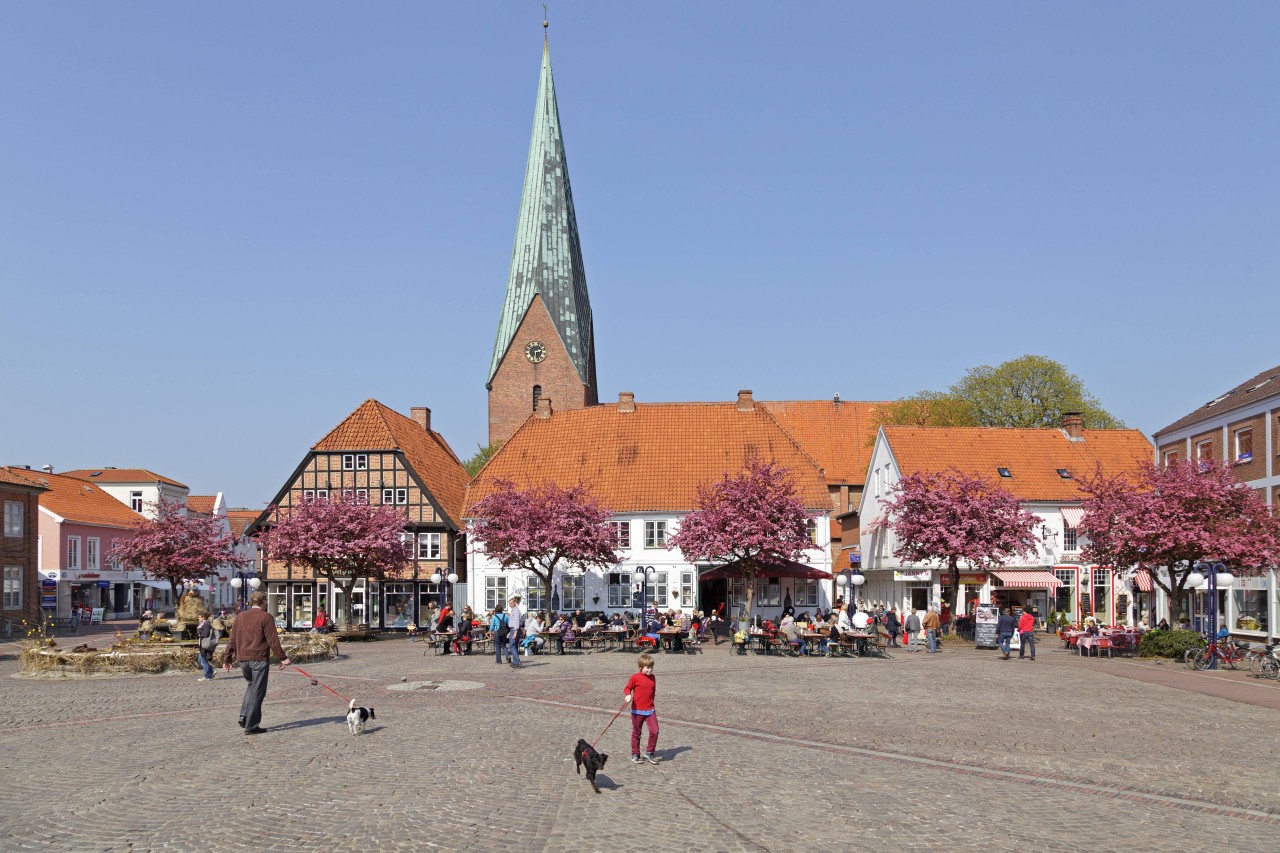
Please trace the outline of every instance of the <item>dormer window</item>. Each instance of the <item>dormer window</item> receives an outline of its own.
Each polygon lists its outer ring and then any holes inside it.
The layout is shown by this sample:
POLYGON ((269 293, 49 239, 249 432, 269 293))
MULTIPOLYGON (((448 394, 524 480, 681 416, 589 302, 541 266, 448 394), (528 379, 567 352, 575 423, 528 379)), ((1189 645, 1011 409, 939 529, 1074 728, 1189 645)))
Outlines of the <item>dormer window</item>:
POLYGON ((1060 478, 1065 479, 1071 479, 1071 475, 1069 470, 1064 468, 1060 468, 1056 470, 1060 478))
POLYGON ((1012 476, 1010 469, 1005 467, 998 467, 997 471, 1000 477, 1005 478, 1011 478, 1012 476))

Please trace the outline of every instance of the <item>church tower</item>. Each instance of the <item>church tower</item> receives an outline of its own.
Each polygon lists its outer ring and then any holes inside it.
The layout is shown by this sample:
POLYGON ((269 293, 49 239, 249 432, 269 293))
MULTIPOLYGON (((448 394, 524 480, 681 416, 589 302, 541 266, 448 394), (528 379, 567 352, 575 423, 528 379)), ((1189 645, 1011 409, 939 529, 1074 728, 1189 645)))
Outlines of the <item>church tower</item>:
POLYGON ((549 400, 555 410, 577 409, 598 404, 592 316, 560 125, 548 45, 545 39, 535 113, 508 282, 487 380, 489 411, 489 443, 507 440, 538 406, 540 400, 549 400))

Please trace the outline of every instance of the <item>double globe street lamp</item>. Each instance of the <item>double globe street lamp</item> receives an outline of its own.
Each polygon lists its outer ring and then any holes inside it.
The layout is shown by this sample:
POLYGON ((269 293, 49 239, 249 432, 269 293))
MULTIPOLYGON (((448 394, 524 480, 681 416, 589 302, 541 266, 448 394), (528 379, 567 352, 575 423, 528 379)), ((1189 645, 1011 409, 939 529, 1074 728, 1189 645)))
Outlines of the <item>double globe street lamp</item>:
POLYGON ((439 602, 440 608, 442 611, 446 600, 446 588, 441 582, 446 579, 450 585, 456 584, 460 575, 451 570, 446 576, 442 576, 438 570, 431 575, 429 579, 432 584, 439 586, 439 602))
POLYGON ((840 571, 837 575, 836 581, 843 595, 847 590, 851 609, 849 613, 856 612, 856 600, 858 588, 865 583, 866 579, 860 569, 852 568, 847 568, 840 571))
POLYGON ((239 571, 229 582, 230 586, 234 589, 238 591, 240 602, 240 609, 245 609, 246 601, 248 593, 248 589, 256 590, 260 588, 262 580, 255 576, 249 576, 245 573, 239 571))
POLYGON ((641 631, 643 632, 645 625, 646 610, 647 586, 657 573, 655 566, 637 566, 632 576, 633 582, 639 586, 641 595, 640 600, 640 619, 641 631))
POLYGON ((1222 562, 1212 563, 1197 563, 1185 579, 1186 588, 1196 590, 1207 585, 1209 614, 1209 646, 1207 652, 1209 658, 1208 669, 1214 670, 1218 669, 1218 654, 1217 643, 1219 630, 1217 621, 1218 607, 1217 591, 1228 589, 1233 585, 1235 579, 1222 562))

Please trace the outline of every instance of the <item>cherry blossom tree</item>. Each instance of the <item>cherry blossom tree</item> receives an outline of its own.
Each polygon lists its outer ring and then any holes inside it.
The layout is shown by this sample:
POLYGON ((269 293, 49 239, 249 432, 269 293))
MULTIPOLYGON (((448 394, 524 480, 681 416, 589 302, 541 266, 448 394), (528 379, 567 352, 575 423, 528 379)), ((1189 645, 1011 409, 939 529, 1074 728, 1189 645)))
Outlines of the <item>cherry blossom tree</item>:
POLYGON ((954 469, 937 472, 916 472, 906 475, 893 486, 888 497, 883 503, 890 528, 898 539, 893 556, 912 562, 937 562, 948 569, 950 578, 949 605, 955 613, 961 561, 975 568, 993 568, 1004 564, 1009 558, 1034 551, 1037 540, 1032 530, 1039 519, 1022 507, 1018 498, 992 481, 954 469))
POLYGON ((764 462, 753 455, 737 475, 724 474, 723 479, 709 486, 700 484, 697 491, 696 507, 682 519, 678 531, 668 539, 668 548, 679 548, 687 561, 738 562, 744 570, 747 618, 752 619, 755 581, 762 562, 797 559, 814 546, 806 525, 811 516, 796 496, 789 470, 772 461, 764 462))
POLYGON ((599 504, 581 484, 564 489, 553 483, 524 487, 507 480, 496 480, 494 491, 476 503, 473 509, 475 517, 468 534, 505 570, 519 569, 530 572, 542 582, 546 602, 551 602, 554 573, 557 567, 584 569, 591 566, 606 568, 616 565, 620 560, 614 549, 615 537, 609 522, 611 512, 599 504))
POLYGON ((1168 580, 1155 571, 1150 576, 1178 609, 1186 610, 1187 577, 1198 562, 1221 562, 1237 575, 1257 575, 1280 560, 1280 520, 1273 516, 1261 495, 1238 481, 1230 465, 1184 460, 1161 466, 1149 462, 1129 474, 1106 475, 1099 467, 1092 478, 1082 483, 1084 516, 1078 529, 1088 540, 1081 552, 1087 561, 1119 567, 1168 567, 1168 580))
POLYGON ((403 512, 390 505, 372 505, 360 499, 344 496, 304 502, 289 508, 272 507, 273 521, 259 537, 268 558, 307 567, 317 576, 339 586, 343 593, 341 611, 337 616, 340 625, 350 625, 352 617, 352 594, 356 579, 384 580, 388 573, 402 569, 412 556, 402 537, 407 523, 403 512))
POLYGON ((186 513, 184 504, 163 500, 158 506, 156 519, 142 518, 132 525, 134 536, 130 539, 115 540, 109 552, 111 559, 139 568, 145 577, 170 583, 176 602, 185 589, 205 579, 222 567, 234 571, 248 564, 249 560, 235 552, 235 539, 223 528, 218 518, 186 513))

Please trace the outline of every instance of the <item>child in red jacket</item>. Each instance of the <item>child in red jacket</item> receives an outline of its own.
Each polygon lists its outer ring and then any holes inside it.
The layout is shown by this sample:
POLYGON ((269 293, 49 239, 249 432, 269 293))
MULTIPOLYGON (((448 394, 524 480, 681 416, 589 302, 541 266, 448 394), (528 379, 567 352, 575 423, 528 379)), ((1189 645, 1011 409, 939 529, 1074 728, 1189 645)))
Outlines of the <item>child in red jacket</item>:
POLYGON ((631 750, 633 763, 640 764, 645 761, 656 766, 660 760, 655 754, 659 731, 654 701, 656 690, 656 679, 653 673, 654 658, 645 652, 638 657, 639 672, 631 676, 624 689, 625 703, 631 705, 632 724, 631 750), (640 737, 642 728, 647 724, 648 730, 647 751, 642 755, 640 751, 640 737))

